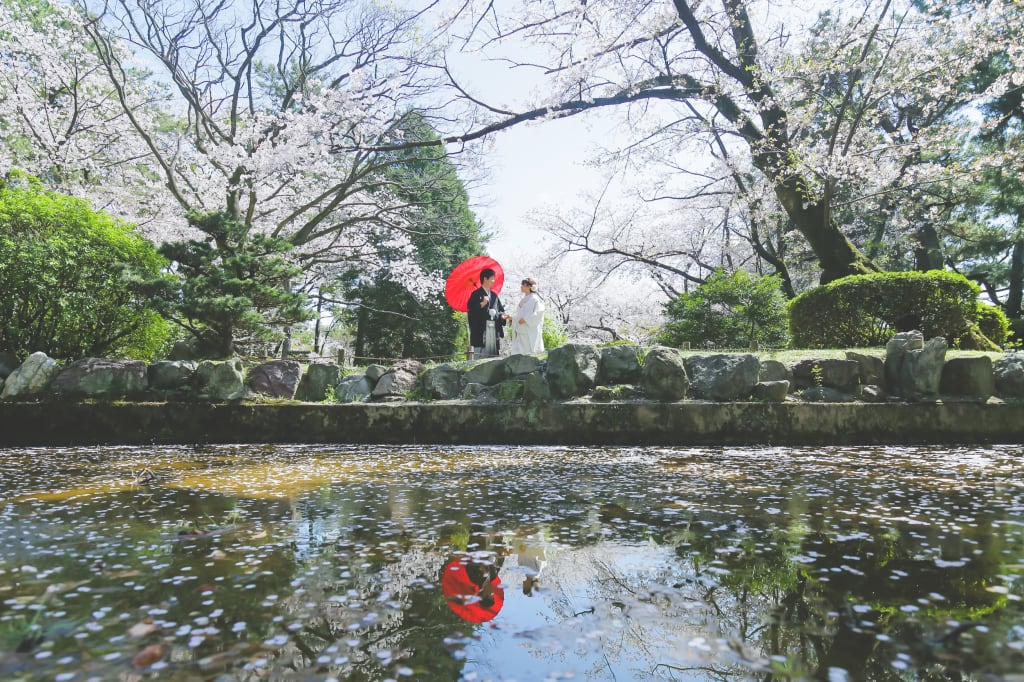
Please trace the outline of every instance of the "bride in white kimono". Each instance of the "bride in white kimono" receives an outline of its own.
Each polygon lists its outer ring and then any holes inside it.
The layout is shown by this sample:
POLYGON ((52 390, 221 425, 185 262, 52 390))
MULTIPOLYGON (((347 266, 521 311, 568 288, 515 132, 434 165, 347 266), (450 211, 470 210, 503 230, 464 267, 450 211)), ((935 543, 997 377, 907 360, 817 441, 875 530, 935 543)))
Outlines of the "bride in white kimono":
POLYGON ((544 350, 542 331, 545 307, 540 295, 536 293, 537 283, 534 278, 525 278, 521 284, 521 290, 524 295, 519 302, 516 313, 510 323, 510 327, 514 330, 515 336, 509 349, 510 354, 525 354, 538 353, 544 350))

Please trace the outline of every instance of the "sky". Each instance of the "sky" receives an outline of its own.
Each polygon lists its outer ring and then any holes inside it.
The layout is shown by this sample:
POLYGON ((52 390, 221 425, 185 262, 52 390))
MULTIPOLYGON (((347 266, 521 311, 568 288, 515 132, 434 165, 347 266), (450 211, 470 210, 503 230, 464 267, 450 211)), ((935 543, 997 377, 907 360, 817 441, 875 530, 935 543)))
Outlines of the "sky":
MULTIPOLYGON (((618 119, 614 111, 606 110, 562 119, 521 124, 490 136, 484 164, 489 173, 485 183, 469 185, 470 206, 493 236, 486 250, 516 279, 539 274, 526 271, 547 252, 544 233, 529 224, 530 213, 549 213, 552 207, 566 207, 579 203, 581 194, 598 191, 603 184, 602 173, 586 164, 602 145, 610 142, 618 119)), ((512 109, 521 109, 540 82, 521 70, 510 70, 505 63, 484 61, 476 54, 448 54, 448 63, 460 83, 481 100, 512 109)))
POLYGON ((596 146, 605 141, 605 134, 599 130, 591 130, 579 120, 563 119, 519 126, 497 135, 487 156, 487 164, 491 172, 488 181, 484 186, 471 188, 471 205, 477 215, 494 235, 488 246, 489 254, 500 262, 515 267, 526 267, 538 260, 545 251, 545 234, 531 225, 529 218, 530 213, 546 213, 555 207, 565 207, 579 203, 581 194, 599 189, 602 183, 601 173, 584 163, 596 152, 596 146))

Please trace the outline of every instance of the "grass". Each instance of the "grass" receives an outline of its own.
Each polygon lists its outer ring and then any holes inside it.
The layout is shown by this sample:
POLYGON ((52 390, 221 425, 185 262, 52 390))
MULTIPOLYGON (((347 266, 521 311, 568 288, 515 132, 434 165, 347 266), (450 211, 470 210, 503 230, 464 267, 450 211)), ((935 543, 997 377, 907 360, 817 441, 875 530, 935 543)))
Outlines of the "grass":
MULTIPOLYGON (((762 359, 771 359, 786 363, 792 363, 810 359, 825 359, 829 358, 846 359, 846 351, 853 351, 865 355, 878 357, 884 359, 886 354, 885 347, 869 347, 867 348, 833 349, 788 349, 753 351, 745 350, 715 350, 695 349, 681 351, 684 356, 708 355, 717 353, 740 354, 753 354, 762 359)), ((947 349, 946 358, 985 355, 989 356, 994 360, 1001 356, 1003 352, 947 349)))

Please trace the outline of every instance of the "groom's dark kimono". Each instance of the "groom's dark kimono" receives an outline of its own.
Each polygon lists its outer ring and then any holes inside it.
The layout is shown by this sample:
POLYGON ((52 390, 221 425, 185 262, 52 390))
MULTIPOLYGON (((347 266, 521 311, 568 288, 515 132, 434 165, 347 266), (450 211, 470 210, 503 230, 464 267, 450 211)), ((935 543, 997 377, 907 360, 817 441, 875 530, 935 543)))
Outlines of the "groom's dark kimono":
POLYGON ((492 290, 489 295, 489 301, 487 306, 482 307, 481 302, 489 293, 482 287, 478 287, 470 296, 468 304, 468 323, 470 331, 470 345, 475 348, 483 348, 485 344, 485 338, 486 322, 492 318, 489 311, 493 309, 497 312, 494 317, 496 342, 500 347, 500 340, 503 336, 504 321, 500 316, 504 312, 504 308, 497 293, 492 290))

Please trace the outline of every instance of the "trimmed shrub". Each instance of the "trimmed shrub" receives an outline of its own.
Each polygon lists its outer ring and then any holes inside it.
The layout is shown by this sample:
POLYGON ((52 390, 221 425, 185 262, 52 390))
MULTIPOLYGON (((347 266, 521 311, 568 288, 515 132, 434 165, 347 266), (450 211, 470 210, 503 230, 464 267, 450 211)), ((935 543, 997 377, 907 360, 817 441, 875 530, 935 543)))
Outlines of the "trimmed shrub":
POLYGON ((978 302, 977 307, 977 325, 982 334, 997 345, 1002 346, 1006 343, 1011 333, 1009 320, 1001 308, 978 302))
POLYGON ((710 346, 721 348, 748 348, 753 342, 762 347, 781 347, 786 345, 786 302, 779 285, 779 276, 758 277, 740 269, 728 275, 723 269, 716 269, 704 283, 691 292, 682 294, 663 306, 667 321, 657 343, 678 348, 688 341, 695 347, 710 346))
POLYGON ((927 339, 941 335, 953 346, 976 324, 979 287, 959 274, 937 271, 877 273, 845 277, 804 293, 789 302, 788 307, 792 346, 800 348, 830 348, 882 346, 897 332, 919 329, 927 339))

